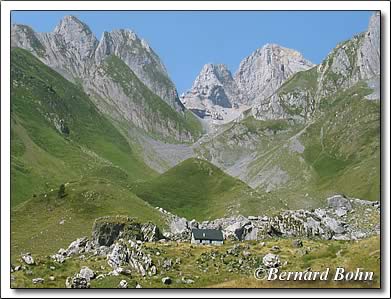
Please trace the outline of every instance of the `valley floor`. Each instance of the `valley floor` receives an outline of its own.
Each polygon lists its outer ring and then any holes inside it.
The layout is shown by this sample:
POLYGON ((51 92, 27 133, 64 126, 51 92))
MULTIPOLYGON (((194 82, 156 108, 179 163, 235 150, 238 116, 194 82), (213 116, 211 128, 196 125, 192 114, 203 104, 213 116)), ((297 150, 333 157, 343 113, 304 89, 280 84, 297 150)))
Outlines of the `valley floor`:
POLYGON ((90 281, 91 288, 116 288, 122 280, 126 281, 129 288, 135 288, 138 283, 143 288, 318 288, 380 288, 380 236, 375 236, 367 239, 356 241, 336 241, 302 240, 303 246, 298 246, 290 239, 269 239, 262 241, 226 242, 221 246, 212 246, 206 245, 200 246, 170 241, 163 243, 144 243, 140 246, 146 251, 158 269, 155 275, 146 274, 144 277, 133 270, 126 274, 115 275, 107 262, 106 256, 102 256, 89 254, 75 255, 67 259, 62 263, 55 262, 50 257, 33 255, 36 265, 27 265, 17 259, 13 267, 21 265, 21 269, 11 272, 11 288, 65 288, 66 279, 78 273, 82 267, 87 266, 94 272, 95 278, 90 281), (323 271, 330 267, 329 281, 268 281, 255 279, 254 272, 262 263, 263 258, 268 252, 279 256, 281 263, 280 271, 323 271), (374 271, 373 281, 333 281, 335 271, 337 267, 343 267, 347 271, 353 271, 360 267, 364 271, 374 271), (162 279, 168 276, 171 280, 171 284, 163 284, 162 279), (44 278, 42 283, 33 283, 33 278, 44 278))

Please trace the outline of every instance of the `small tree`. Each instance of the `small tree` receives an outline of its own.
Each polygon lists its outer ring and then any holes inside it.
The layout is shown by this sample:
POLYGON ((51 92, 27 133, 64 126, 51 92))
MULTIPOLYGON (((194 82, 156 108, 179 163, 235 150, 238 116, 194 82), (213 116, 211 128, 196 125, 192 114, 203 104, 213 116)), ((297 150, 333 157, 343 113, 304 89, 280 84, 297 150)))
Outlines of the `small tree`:
POLYGON ((65 185, 63 184, 61 184, 58 192, 58 198, 62 198, 65 197, 66 193, 65 195, 65 185))

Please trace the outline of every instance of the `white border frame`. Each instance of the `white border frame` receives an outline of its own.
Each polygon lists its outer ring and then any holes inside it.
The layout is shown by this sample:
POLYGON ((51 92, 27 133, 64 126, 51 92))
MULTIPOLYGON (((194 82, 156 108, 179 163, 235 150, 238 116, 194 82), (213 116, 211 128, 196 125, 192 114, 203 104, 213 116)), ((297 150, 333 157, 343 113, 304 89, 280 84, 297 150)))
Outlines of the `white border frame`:
POLYGON ((353 296, 358 298, 379 297, 389 298, 390 264, 390 216, 389 212, 390 188, 389 182, 390 176, 390 139, 390 96, 389 74, 390 58, 390 41, 388 37, 390 33, 390 4, 386 1, 325 1, 321 2, 311 1, 212 1, 205 2, 183 1, 87 1, 1 1, 1 8, 1 297, 35 297, 39 298, 72 297, 100 298, 105 297, 148 297, 152 296, 173 298, 178 297, 192 296, 205 297, 209 296, 226 298, 231 297, 257 297, 261 296, 303 298, 327 296, 332 297, 349 297, 353 296), (92 10, 242 10, 382 10, 382 20, 382 119, 383 123, 382 132, 382 195, 383 199, 382 206, 382 265, 382 290, 331 290, 327 289, 319 290, 271 290, 266 289, 254 290, 199 290, 183 291, 179 290, 169 291, 159 289, 151 290, 121 292, 110 290, 91 290, 87 292, 74 290, 70 292, 63 290, 13 290, 9 288, 10 276, 9 266, 10 262, 10 156, 10 16, 11 10, 92 10))

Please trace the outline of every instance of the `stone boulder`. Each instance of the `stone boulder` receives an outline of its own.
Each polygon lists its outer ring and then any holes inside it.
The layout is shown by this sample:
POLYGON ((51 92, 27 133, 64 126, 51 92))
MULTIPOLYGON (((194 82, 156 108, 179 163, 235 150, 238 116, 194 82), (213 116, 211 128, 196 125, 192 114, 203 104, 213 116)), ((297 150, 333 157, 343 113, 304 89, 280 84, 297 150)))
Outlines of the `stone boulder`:
POLYGON ((35 264, 35 262, 31 254, 32 253, 24 253, 26 254, 22 254, 21 257, 23 261, 24 262, 29 265, 31 265, 35 264))
POLYGON ((251 224, 248 219, 242 216, 241 216, 236 219, 235 219, 233 223, 225 227, 224 223, 222 224, 224 237, 225 239, 236 240, 241 240, 245 239, 246 236, 248 236, 248 240, 251 240, 252 234, 250 233, 254 231, 254 227, 251 224))
POLYGON ((170 232, 174 235, 184 234, 189 232, 189 228, 187 220, 185 218, 175 217, 170 223, 170 232))
POLYGON ((143 240, 143 235, 141 231, 141 225, 132 218, 125 216, 116 216, 114 217, 108 216, 106 217, 97 218, 94 223, 92 231, 92 238, 95 243, 100 246, 111 246, 117 239, 122 238, 128 240, 143 240))
POLYGON ((95 277, 95 273, 89 268, 85 266, 83 267, 82 267, 79 273, 81 277, 85 278, 88 282, 89 281, 95 277))
POLYGON ((241 239, 244 240, 257 240, 258 236, 258 228, 251 223, 244 226, 243 229, 241 239))
POLYGON ((271 253, 269 253, 264 256, 262 262, 263 260, 263 265, 268 268, 276 268, 280 266, 281 264, 281 262, 279 256, 271 253))
POLYGON ((88 238, 86 237, 82 237, 72 242, 65 251, 58 254, 62 254, 68 257, 72 255, 83 253, 85 251, 85 247, 88 241, 88 238))
POLYGON ((32 278, 32 283, 35 284, 40 284, 44 283, 44 279, 42 278, 34 278, 33 280, 32 278))
POLYGON ((124 289, 128 288, 128 284, 126 280, 122 280, 119 282, 119 286, 118 284, 117 288, 121 288, 124 289))
POLYGON ((87 282, 87 279, 83 277, 78 273, 75 276, 71 277, 67 277, 66 282, 65 281, 66 288, 81 289, 90 288, 90 284, 88 280, 87 282))
POLYGON ((329 208, 337 209, 339 208, 343 208, 349 211, 352 209, 352 205, 349 199, 348 199, 342 195, 334 195, 334 196, 327 198, 327 203, 329 208))

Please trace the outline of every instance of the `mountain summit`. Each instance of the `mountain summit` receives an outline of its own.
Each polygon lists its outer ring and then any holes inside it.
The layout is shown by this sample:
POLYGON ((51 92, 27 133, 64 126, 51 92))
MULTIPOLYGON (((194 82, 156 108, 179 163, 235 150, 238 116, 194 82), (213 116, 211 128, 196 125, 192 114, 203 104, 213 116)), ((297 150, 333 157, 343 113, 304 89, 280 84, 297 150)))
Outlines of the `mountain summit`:
POLYGON ((282 84, 286 80, 295 73, 311 68, 313 64, 302 56, 302 54, 295 50, 290 49, 274 44, 267 44, 261 48, 256 50, 242 61, 235 75, 235 79, 242 93, 246 95, 245 99, 248 99, 247 104, 251 104, 257 101, 261 101, 265 98, 273 94, 282 84))
POLYGON ((237 107, 236 102, 243 102, 242 96, 227 66, 223 64, 205 64, 200 73, 195 80, 191 89, 183 95, 181 96, 181 100, 184 105, 202 118, 209 117, 215 120, 221 120, 226 119, 230 120, 230 116, 226 115, 228 114, 232 115, 232 110, 229 108, 237 107))
POLYGON ((53 32, 47 33, 36 33, 28 26, 16 24, 11 27, 12 46, 24 48, 30 51, 39 58, 46 64, 59 72, 68 79, 72 81, 85 80, 106 57, 111 55, 115 55, 122 59, 127 65, 145 85, 177 111, 183 111, 183 107, 179 101, 176 89, 168 75, 166 70, 159 58, 145 40, 139 38, 133 31, 122 29, 104 33, 100 41, 97 40, 88 26, 74 16, 65 16, 55 28, 53 32))

